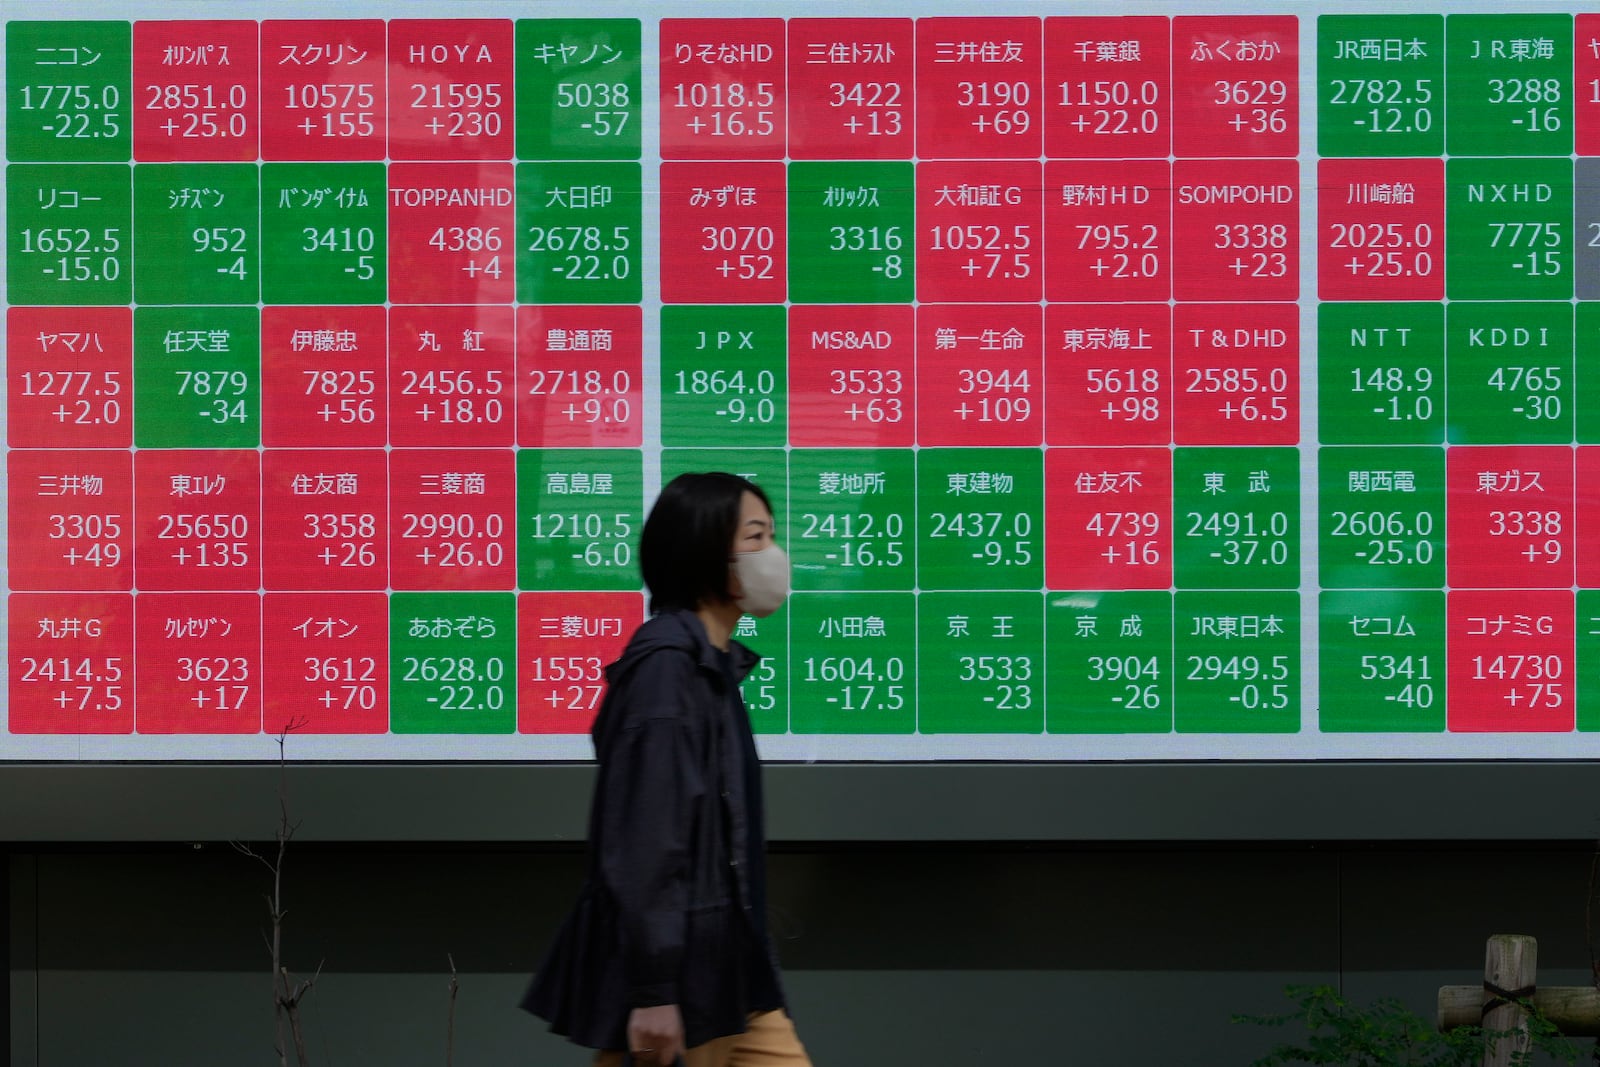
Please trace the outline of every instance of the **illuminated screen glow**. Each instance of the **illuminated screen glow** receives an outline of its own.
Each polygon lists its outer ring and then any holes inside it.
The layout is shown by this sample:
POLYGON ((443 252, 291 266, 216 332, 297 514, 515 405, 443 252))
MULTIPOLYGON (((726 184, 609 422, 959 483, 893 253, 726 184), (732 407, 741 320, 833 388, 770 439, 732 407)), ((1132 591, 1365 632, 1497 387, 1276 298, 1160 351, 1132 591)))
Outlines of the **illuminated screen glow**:
POLYGON ((56 4, 5 25, 6 701, 0 759, 264 759, 291 723, 296 756, 357 760, 583 759, 606 664, 645 614, 635 547, 658 486, 685 469, 733 469, 767 488, 795 569, 788 606, 740 634, 766 657, 744 690, 766 756, 795 760, 1083 760, 1595 757, 1600 745, 1600 14, 1460 4, 1351 11, 1332 5, 1098 5, 882 6, 755 3, 738 19, 717 5, 449 5, 454 19, 403 1, 387 5, 229 4, 227 18, 170 21, 157 4, 56 4))

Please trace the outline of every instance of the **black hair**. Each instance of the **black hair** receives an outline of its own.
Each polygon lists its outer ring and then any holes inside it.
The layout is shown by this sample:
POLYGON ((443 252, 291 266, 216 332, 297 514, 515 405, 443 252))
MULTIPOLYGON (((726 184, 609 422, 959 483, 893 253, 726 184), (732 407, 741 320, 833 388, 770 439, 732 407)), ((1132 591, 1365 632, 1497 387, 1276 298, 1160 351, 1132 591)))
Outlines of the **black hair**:
POLYGON ((702 602, 714 603, 729 599, 729 556, 737 529, 744 492, 753 493, 771 510, 770 500, 761 488, 746 478, 725 472, 683 473, 664 486, 644 525, 639 549, 642 578, 650 593, 649 609, 652 614, 673 609, 695 610, 702 602))

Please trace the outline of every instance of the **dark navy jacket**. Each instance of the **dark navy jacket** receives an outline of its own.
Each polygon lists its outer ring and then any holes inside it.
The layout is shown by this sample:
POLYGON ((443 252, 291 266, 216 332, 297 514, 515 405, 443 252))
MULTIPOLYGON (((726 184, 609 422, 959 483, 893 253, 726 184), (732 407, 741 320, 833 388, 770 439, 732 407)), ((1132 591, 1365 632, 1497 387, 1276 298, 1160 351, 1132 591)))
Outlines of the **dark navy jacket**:
POLYGON ((599 771, 590 817, 588 875, 578 900, 524 996, 522 1007, 550 1022, 553 1031, 589 1048, 627 1048, 626 1023, 633 1007, 679 1004, 688 1048, 744 1029, 747 1013, 782 1006, 759 903, 764 895, 762 855, 749 853, 762 842, 759 795, 749 796, 754 747, 748 717, 737 686, 760 658, 736 641, 731 644, 730 680, 697 615, 674 610, 654 616, 637 630, 620 659, 607 668, 608 688, 592 731, 599 771), (777 1003, 750 1003, 768 989, 777 1003))

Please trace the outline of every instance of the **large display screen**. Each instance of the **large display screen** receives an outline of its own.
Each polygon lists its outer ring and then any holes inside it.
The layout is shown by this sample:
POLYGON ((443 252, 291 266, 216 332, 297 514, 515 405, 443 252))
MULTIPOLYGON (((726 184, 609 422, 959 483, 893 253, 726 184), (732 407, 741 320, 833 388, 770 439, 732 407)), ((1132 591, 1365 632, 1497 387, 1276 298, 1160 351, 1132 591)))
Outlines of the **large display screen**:
POLYGON ((766 756, 794 760, 1113 760, 1594 757, 1600 742, 1600 14, 1538 4, 949 4, 354 4, 191 5, 45 3, 14 7, 5 30, 5 704, 0 759, 263 759, 288 727, 295 755, 327 759, 581 759, 608 663, 646 612, 635 552, 658 487, 681 470, 731 469, 765 486, 795 568, 788 606, 737 635, 765 657, 744 690, 766 756))

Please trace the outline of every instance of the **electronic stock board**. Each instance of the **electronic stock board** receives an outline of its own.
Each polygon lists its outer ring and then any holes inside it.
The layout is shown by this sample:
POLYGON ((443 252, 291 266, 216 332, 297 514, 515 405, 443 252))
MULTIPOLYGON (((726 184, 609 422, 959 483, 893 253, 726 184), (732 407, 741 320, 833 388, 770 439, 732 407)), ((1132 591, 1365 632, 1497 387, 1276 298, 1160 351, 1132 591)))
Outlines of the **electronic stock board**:
POLYGON ((261 760, 291 724, 295 754, 334 761, 582 759, 606 663, 646 611, 634 552, 654 492, 677 471, 720 468, 751 475, 770 493, 795 572, 788 606, 740 632, 765 658, 745 690, 765 755, 793 760, 1585 759, 1600 748, 1600 15, 1561 5, 986 5, 717 4, 353 5, 192 5, 40 3, 5 24, 6 705, 0 759, 261 760))

